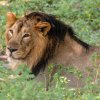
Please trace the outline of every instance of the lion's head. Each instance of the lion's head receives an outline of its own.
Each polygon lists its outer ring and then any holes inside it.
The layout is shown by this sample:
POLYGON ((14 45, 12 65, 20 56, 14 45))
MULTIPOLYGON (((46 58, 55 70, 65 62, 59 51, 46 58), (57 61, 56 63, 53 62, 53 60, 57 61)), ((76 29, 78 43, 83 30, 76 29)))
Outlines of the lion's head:
MULTIPOLYGON (((34 51, 35 54, 37 52, 32 49, 36 49, 38 53, 39 49, 44 48, 48 40, 48 38, 47 34, 51 27, 50 23, 49 23, 45 21, 43 21, 43 19, 34 13, 34 16, 25 16, 21 18, 18 19, 13 13, 8 13, 7 16, 7 25, 5 39, 6 37, 6 52, 8 56, 14 59, 20 60, 21 58, 22 60, 27 58, 32 51, 34 51), (38 46, 38 50, 37 48, 38 46)), ((35 55, 34 53, 33 56, 35 55)))
MULTIPOLYGON (((34 12, 20 18, 16 18, 15 14, 11 13, 8 13, 7 16, 6 32, 5 36, 6 40, 6 52, 8 56, 8 58, 19 61, 22 61, 26 63, 30 68, 36 72, 37 72, 36 70, 40 71, 38 70, 42 67, 46 67, 44 66, 48 63, 48 59, 50 59, 54 56, 54 52, 57 46, 63 41, 66 34, 67 33, 73 36, 74 33, 73 32, 70 26, 66 25, 62 22, 55 18, 55 16, 38 12, 34 12), (35 67, 36 69, 35 71, 35 67)), ((15 62, 14 60, 13 62, 15 62)))

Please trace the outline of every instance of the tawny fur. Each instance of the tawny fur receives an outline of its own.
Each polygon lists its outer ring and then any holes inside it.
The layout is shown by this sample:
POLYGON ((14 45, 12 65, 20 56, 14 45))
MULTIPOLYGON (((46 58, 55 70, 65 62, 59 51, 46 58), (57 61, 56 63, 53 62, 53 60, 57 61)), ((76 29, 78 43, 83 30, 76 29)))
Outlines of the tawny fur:
MULTIPOLYGON (((66 75, 70 81, 69 84, 71 86, 77 87, 75 86, 79 85, 77 86, 83 86, 84 84, 84 78, 88 76, 87 67, 89 67, 93 69, 93 65, 91 61, 90 62, 90 58, 94 52, 97 52, 98 55, 100 55, 100 47, 94 47, 87 44, 82 41, 76 37, 74 32, 71 27, 65 24, 54 17, 54 16, 42 13, 37 12, 33 12, 33 13, 26 15, 24 17, 17 19, 15 15, 11 13, 8 13, 7 18, 7 25, 5 39, 6 37, 7 54, 9 59, 13 59, 10 61, 18 64, 18 61, 27 64, 33 73, 34 74, 38 77, 41 72, 45 72, 45 68, 47 68, 50 64, 57 65, 61 65, 66 67, 68 66, 72 66, 79 70, 83 73, 83 81, 78 79, 72 74, 66 73, 66 75), (18 50, 14 52, 13 51, 12 56, 8 48, 12 48, 16 50, 16 49, 18 50), (9 33, 9 31, 11 32, 13 33, 9 33)), ((100 59, 98 59, 97 64, 99 67, 100 65, 100 59)), ((10 68, 16 69, 18 66, 15 65, 15 68, 14 66, 10 68)))

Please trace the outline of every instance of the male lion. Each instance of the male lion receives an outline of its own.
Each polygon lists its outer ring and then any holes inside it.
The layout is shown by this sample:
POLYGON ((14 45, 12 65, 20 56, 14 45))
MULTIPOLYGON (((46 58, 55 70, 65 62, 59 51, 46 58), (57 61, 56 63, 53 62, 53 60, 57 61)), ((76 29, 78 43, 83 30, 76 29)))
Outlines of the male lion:
MULTIPOLYGON (((57 19, 53 16, 48 14, 38 12, 35 12, 28 14, 23 17, 19 18, 15 18, 17 17, 12 13, 8 13, 7 16, 7 22, 5 35, 6 41, 6 52, 9 60, 13 66, 11 66, 12 69, 16 69, 19 63, 24 63, 29 66, 30 70, 32 71, 34 75, 38 76, 39 74, 47 71, 46 68, 51 64, 55 65, 54 68, 52 72, 55 73, 55 66, 56 66, 57 69, 57 66, 61 65, 66 67, 68 66, 72 66, 76 68, 82 72, 83 74, 83 80, 86 76, 87 78, 88 73, 86 69, 88 67, 93 68, 93 66, 90 60, 89 59, 94 52, 98 52, 96 53, 100 55, 100 48, 91 46, 85 43, 76 37, 74 32, 71 27, 65 24, 57 19)), ((67 76, 70 80, 69 85, 76 87, 78 82, 78 86, 83 86, 83 82, 82 80, 80 81, 72 74, 68 74, 66 73, 67 76)), ((100 59, 98 59, 97 64, 100 65, 100 59)))

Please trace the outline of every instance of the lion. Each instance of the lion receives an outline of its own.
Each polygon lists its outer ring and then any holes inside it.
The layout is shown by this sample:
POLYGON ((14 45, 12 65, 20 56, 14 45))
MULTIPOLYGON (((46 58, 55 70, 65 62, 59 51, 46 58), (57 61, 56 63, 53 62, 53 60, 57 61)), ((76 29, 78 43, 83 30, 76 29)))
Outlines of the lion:
MULTIPOLYGON (((46 14, 41 12, 33 12, 24 16, 20 18, 17 18, 16 15, 10 12, 8 13, 7 14, 7 19, 5 36, 6 44, 6 53, 8 57, 8 61, 9 61, 11 65, 11 69, 16 69, 18 66, 18 64, 23 63, 29 66, 29 68, 36 77, 41 76, 40 72, 41 73, 46 73, 46 75, 48 75, 47 72, 48 66, 51 64, 55 65, 56 67, 53 68, 51 73, 52 73, 53 76, 55 74, 57 70, 55 68, 60 65, 67 67, 68 66, 72 66, 79 70, 83 73, 83 78, 81 81, 77 79, 74 75, 66 73, 68 79, 70 80, 69 85, 69 86, 76 87, 78 82, 78 86, 83 86, 84 82, 84 78, 86 78, 88 74, 87 70, 86 70, 89 66, 89 68, 93 68, 93 65, 90 60, 91 55, 95 52, 97 52, 98 55, 100 55, 100 47, 92 46, 84 42, 77 37, 71 26, 67 25, 54 16, 50 14, 46 14)), ((98 58, 97 63, 100 67, 100 59, 99 60, 98 58)))

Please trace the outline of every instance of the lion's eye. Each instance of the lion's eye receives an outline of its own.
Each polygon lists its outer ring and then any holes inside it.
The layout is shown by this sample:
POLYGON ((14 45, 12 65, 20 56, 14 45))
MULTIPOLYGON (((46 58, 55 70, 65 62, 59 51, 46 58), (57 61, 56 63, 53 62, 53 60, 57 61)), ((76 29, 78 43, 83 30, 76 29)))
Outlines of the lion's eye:
POLYGON ((12 37, 13 33, 12 29, 11 31, 10 29, 8 33, 10 37, 12 37))
POLYGON ((30 39, 31 41, 31 35, 27 33, 28 34, 24 34, 22 40, 23 38, 24 43, 27 43, 25 44, 29 43, 30 39))
POLYGON ((29 34, 26 34, 22 37, 25 38, 26 38, 30 36, 29 34))

